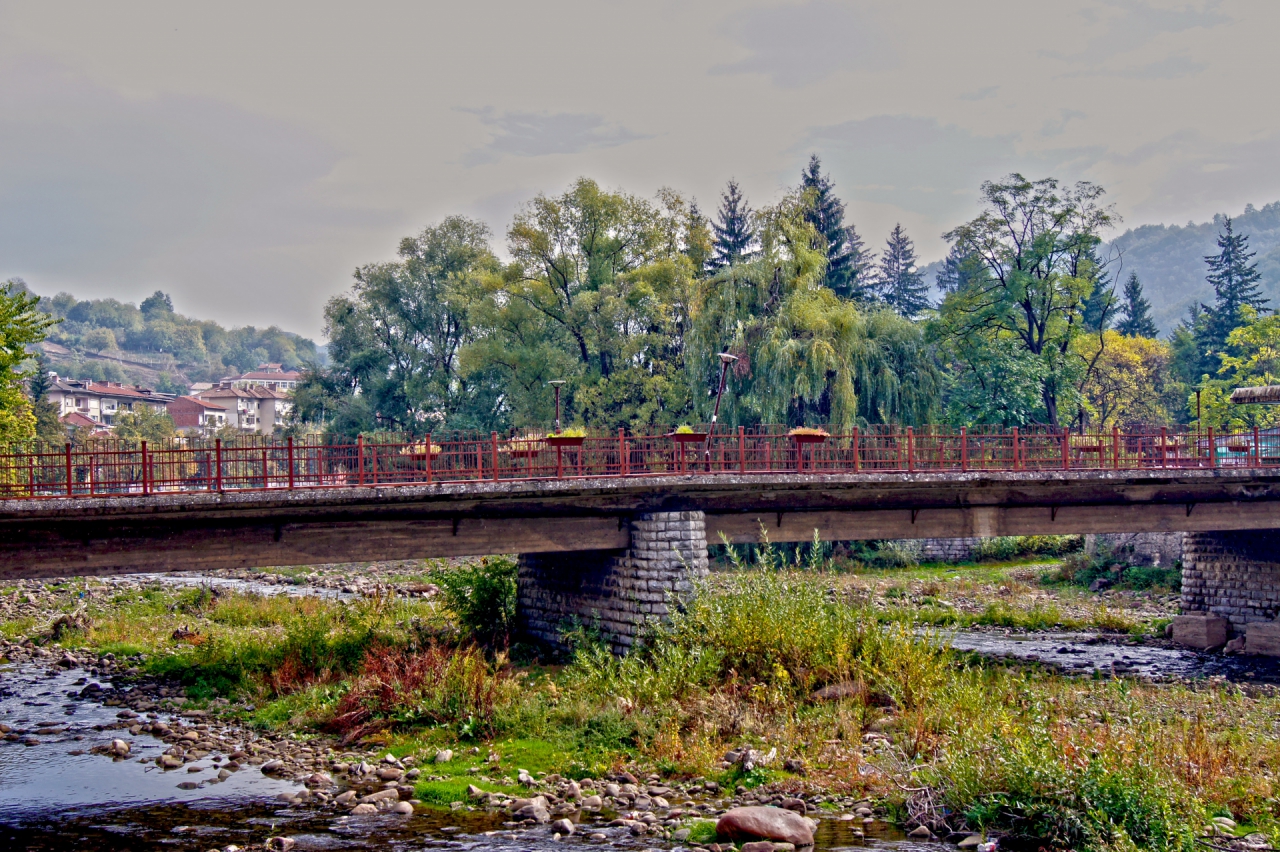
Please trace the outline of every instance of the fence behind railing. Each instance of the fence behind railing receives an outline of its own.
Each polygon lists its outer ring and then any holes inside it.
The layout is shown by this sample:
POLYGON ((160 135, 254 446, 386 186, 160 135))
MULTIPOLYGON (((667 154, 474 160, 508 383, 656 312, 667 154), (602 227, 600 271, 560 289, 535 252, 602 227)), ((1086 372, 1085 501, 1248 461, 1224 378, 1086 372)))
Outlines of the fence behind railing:
POLYGON ((835 474, 888 472, 1097 471, 1280 466, 1280 429, 1217 435, 1162 427, 1086 432, 1064 430, 877 426, 838 434, 793 434, 780 427, 756 427, 712 434, 592 434, 584 437, 453 433, 448 437, 363 436, 353 441, 297 440, 209 440, 178 438, 158 443, 100 440, 77 446, 40 445, 9 447, 0 452, 0 497, 41 498, 347 487, 374 487, 451 482, 494 482, 585 477, 626 477, 780 473, 835 474))

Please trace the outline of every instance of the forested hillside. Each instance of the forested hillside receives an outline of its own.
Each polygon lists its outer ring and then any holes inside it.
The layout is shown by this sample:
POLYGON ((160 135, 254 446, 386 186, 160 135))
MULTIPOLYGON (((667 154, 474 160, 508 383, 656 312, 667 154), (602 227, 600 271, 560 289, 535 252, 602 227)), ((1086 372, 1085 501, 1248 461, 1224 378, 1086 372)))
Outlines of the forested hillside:
MULTIPOLYGON (((1204 258, 1217 252, 1215 242, 1225 218, 1220 213, 1211 221, 1184 225, 1145 225, 1128 230, 1111 242, 1110 247, 1119 251, 1123 259, 1122 277, 1126 277, 1130 271, 1136 271, 1152 304, 1153 317, 1162 331, 1167 333, 1185 317, 1189 306, 1198 303, 1211 304, 1215 295, 1205 276, 1206 270, 1204 258)), ((1233 217, 1234 231, 1248 236, 1251 250, 1255 252, 1262 291, 1274 307, 1280 306, 1280 202, 1273 202, 1259 209, 1249 204, 1241 215, 1233 217)))
POLYGON ((166 392, 182 392, 194 381, 214 381, 270 361, 284 364, 288 369, 317 361, 317 347, 313 341, 273 326, 262 330, 251 326, 227 329, 213 321, 192 319, 176 312, 169 296, 159 291, 136 305, 112 299, 80 300, 66 292, 40 299, 39 308, 63 321, 51 327, 42 348, 51 368, 66 376, 144 384, 166 392))

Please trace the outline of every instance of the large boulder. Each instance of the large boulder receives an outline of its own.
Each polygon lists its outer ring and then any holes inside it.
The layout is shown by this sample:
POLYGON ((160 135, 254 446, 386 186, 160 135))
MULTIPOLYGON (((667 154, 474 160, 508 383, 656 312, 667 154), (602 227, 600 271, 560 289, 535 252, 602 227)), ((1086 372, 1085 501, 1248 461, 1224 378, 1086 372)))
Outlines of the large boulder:
POLYGON ((717 821, 716 830, 718 835, 736 841, 769 840, 794 844, 798 847, 810 846, 814 843, 812 826, 807 819, 794 811, 781 808, 765 806, 749 806, 730 809, 717 821))

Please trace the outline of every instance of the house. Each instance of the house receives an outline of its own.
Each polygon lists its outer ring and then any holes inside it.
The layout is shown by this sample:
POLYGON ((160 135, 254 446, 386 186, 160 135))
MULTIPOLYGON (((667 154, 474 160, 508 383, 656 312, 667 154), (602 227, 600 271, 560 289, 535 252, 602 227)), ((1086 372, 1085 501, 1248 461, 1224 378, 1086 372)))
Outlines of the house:
POLYGON ((105 436, 110 434, 109 430, 103 425, 92 420, 87 416, 75 411, 58 417, 70 436, 77 429, 88 430, 91 435, 97 437, 105 436))
POLYGON ((242 388, 263 387, 277 391, 290 391, 295 389, 303 375, 297 371, 284 371, 282 364, 267 363, 260 364, 256 370, 245 373, 239 376, 223 378, 219 384, 228 384, 233 387, 242 388))
POLYGON ((221 405, 191 396, 179 396, 170 403, 167 409, 178 431, 189 434, 207 435, 227 424, 227 410, 221 405))
POLYGON ((126 386, 121 383, 61 378, 55 374, 50 377, 54 380, 48 392, 48 401, 57 406, 60 419, 73 413, 81 415, 96 424, 110 428, 119 413, 133 411, 137 407, 145 406, 162 413, 174 397, 170 394, 159 393, 151 389, 137 386, 126 386))
POLYGON ((221 407, 225 412, 225 423, 242 432, 269 435, 284 425, 292 408, 290 395, 282 391, 260 386, 237 387, 229 380, 195 395, 199 400, 221 407))

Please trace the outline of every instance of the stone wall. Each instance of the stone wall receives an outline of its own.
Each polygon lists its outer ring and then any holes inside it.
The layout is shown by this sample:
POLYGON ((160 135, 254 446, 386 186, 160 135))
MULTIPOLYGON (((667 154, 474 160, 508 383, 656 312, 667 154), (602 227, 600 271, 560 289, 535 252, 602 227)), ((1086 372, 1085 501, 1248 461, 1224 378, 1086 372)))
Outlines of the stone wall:
POLYGON ((976 550, 982 539, 977 537, 965 538, 932 538, 919 540, 920 558, 921 562, 964 562, 973 559, 976 550))
POLYGON ((694 581, 709 573, 704 514, 700 512, 664 512, 644 515, 630 524, 630 550, 521 555, 519 563, 518 584, 520 625, 525 633, 565 651, 563 632, 578 624, 597 631, 621 654, 630 649, 644 623, 666 617, 670 600, 688 595, 694 581))
POLYGON ((1107 547, 1116 557, 1134 565, 1173 567, 1183 559, 1183 532, 1167 533, 1150 532, 1146 533, 1129 533, 1085 535, 1084 551, 1091 556, 1097 553, 1100 547, 1107 547))
POLYGON ((1181 603, 1185 613, 1212 613, 1227 618, 1235 632, 1243 631, 1245 624, 1274 620, 1280 609, 1280 531, 1245 531, 1234 532, 1186 533, 1184 538, 1181 603))

